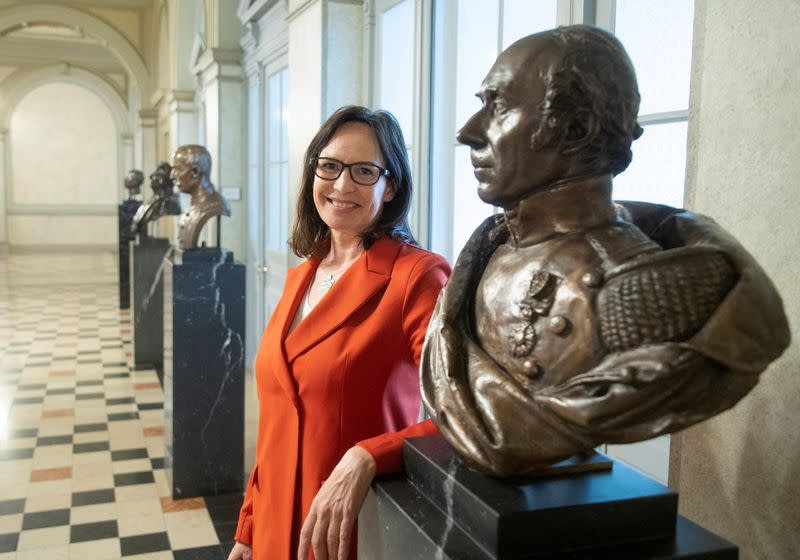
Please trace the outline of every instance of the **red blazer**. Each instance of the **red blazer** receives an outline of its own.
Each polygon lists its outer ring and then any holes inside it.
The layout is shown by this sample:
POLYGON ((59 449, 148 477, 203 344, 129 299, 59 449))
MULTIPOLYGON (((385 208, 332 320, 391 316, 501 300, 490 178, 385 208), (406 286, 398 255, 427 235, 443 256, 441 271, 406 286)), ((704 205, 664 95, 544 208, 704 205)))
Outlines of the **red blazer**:
MULTIPOLYGON (((235 539, 252 545, 255 560, 294 559, 301 525, 319 488, 346 451, 359 442, 376 457, 379 472, 399 468, 402 435, 388 433, 415 422, 419 409, 419 362, 426 329, 437 298, 451 268, 441 256, 389 239, 380 239, 353 264, 291 334, 286 335, 320 260, 316 257, 288 272, 283 294, 263 334, 255 365, 260 412, 255 466, 249 479, 235 539)), ((408 435, 430 431, 432 422, 412 427, 408 435)), ((350 557, 355 559, 355 541, 350 557)))

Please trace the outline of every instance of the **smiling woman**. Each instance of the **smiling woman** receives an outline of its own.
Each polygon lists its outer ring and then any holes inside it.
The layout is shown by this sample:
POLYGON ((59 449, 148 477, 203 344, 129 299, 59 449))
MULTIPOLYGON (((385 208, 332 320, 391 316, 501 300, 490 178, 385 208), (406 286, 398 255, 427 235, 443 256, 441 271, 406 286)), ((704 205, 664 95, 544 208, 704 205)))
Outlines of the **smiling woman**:
POLYGON ((417 247, 407 223, 413 186, 402 131, 391 113, 346 106, 335 113, 321 128, 307 149, 291 248, 308 261, 288 272, 283 294, 267 326, 255 361, 260 413, 256 460, 245 498, 230 559, 307 558, 312 549, 317 560, 356 558, 356 544, 353 536, 357 515, 374 475, 399 469, 402 439, 396 432, 405 428, 403 435, 423 434, 435 428, 430 421, 414 426, 420 407, 418 371, 422 345, 434 304, 450 270, 444 258, 417 247))

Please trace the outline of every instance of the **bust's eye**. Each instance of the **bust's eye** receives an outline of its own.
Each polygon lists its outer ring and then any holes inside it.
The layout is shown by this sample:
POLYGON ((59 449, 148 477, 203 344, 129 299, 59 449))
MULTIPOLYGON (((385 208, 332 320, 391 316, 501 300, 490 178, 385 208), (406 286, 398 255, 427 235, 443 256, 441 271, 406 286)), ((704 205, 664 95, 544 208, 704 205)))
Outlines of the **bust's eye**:
POLYGON ((491 109, 495 113, 502 113, 507 110, 507 106, 505 102, 502 98, 498 97, 494 97, 490 102, 491 109))

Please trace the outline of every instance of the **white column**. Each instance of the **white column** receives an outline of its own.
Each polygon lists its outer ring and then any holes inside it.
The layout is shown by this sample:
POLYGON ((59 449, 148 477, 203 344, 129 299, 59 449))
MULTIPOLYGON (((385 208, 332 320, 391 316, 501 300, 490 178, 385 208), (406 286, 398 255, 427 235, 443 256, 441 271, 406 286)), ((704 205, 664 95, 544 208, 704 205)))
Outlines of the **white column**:
POLYGON ((122 200, 126 199, 128 194, 124 186, 124 179, 125 175, 130 169, 134 168, 134 135, 129 133, 124 133, 120 135, 120 143, 118 167, 119 171, 118 175, 119 179, 118 186, 119 194, 118 198, 122 200))
POLYGON ((674 436, 669 485, 680 492, 680 513, 741 546, 741 558, 797 558, 800 499, 797 486, 800 433, 794 428, 800 401, 800 346, 798 342, 800 310, 800 262, 797 257, 797 242, 800 237, 800 193, 798 189, 800 140, 800 106, 796 93, 800 88, 800 43, 796 39, 800 21, 800 6, 790 0, 765 2, 700 0, 696 3, 689 119, 686 200, 689 209, 709 214, 738 238, 770 276, 782 297, 793 332, 793 345, 762 375, 757 387, 730 411, 674 436))
POLYGON ((8 246, 7 221, 7 208, 6 204, 7 194, 6 184, 7 170, 7 147, 8 129, 0 129, 0 254, 6 253, 8 246))
POLYGON ((157 163, 157 111, 153 109, 148 109, 139 111, 139 121, 137 129, 138 145, 140 147, 138 157, 137 168, 141 170, 146 177, 155 170, 157 163))
MULTIPOLYGON (((231 218, 223 217, 221 223, 221 240, 223 247, 233 251, 238 259, 246 258, 246 248, 245 163, 246 150, 244 117, 246 105, 241 64, 242 54, 241 49, 207 49, 200 57, 194 71, 200 76, 206 116, 206 146, 212 157, 212 181, 220 192, 227 197, 231 210, 231 218)), ((214 228, 210 222, 201 239, 213 240, 214 228)))
POLYGON ((179 146, 187 144, 192 144, 197 142, 195 95, 194 90, 172 90, 166 96, 165 101, 168 114, 170 135, 170 144, 169 148, 170 154, 179 146))

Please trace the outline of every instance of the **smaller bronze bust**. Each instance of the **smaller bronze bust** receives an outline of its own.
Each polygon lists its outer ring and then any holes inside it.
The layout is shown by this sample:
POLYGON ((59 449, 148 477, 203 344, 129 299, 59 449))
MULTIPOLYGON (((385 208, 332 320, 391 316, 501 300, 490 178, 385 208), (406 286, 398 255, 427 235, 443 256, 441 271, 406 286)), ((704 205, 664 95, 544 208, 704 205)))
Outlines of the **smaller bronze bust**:
POLYGON ((124 182, 124 186, 128 191, 128 200, 132 200, 134 196, 139 194, 141 189, 140 189, 144 179, 143 173, 140 170, 132 169, 127 172, 124 182))
POLYGON ((146 225, 157 220, 164 215, 179 215, 181 211, 177 196, 173 191, 173 182, 171 178, 171 167, 167 162, 162 162, 150 176, 150 185, 154 196, 141 206, 137 211, 132 222, 132 231, 145 234, 146 225))
POLYGON ((227 202, 215 189, 210 180, 211 164, 211 156, 205 147, 198 145, 185 145, 178 148, 173 155, 173 166, 171 176, 181 192, 191 195, 191 205, 181 219, 180 228, 178 236, 179 247, 184 250, 196 248, 200 232, 209 219, 223 215, 230 216, 230 209, 227 202))

